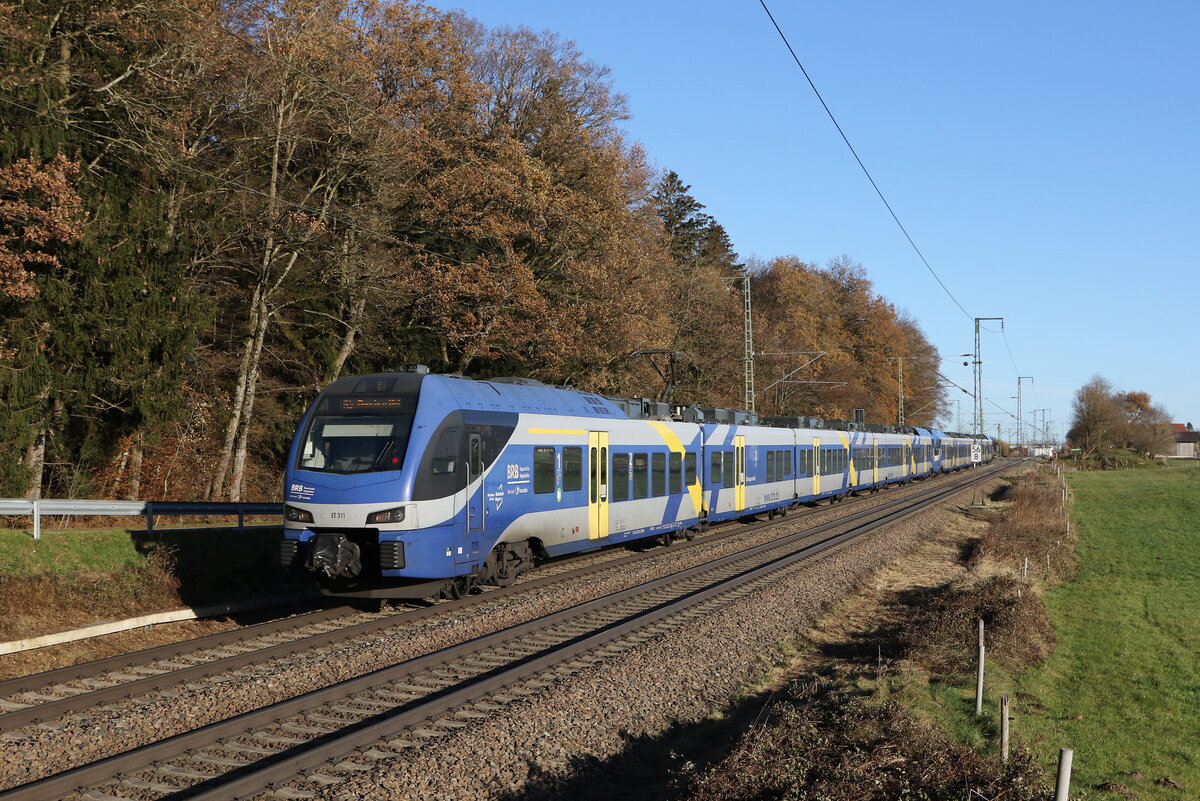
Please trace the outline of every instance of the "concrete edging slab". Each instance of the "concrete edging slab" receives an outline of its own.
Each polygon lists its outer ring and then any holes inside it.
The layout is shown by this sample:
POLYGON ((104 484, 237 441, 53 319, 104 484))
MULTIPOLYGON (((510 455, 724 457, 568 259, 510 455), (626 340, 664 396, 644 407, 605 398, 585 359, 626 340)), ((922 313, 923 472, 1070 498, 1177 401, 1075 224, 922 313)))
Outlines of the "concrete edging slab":
POLYGON ((154 625, 224 615, 233 613, 296 603, 311 597, 306 595, 279 596, 201 607, 190 607, 122 620, 98 624, 77 629, 18 640, 0 643, 0 655, 11 654, 154 625))

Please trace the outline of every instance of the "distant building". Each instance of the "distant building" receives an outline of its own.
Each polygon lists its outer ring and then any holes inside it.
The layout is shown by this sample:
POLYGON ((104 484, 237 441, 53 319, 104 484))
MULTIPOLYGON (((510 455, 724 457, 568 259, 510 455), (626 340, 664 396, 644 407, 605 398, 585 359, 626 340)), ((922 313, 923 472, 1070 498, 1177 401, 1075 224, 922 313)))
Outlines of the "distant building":
POLYGON ((1172 430, 1174 441, 1174 451, 1163 454, 1171 458, 1200 458, 1200 431, 1190 430, 1189 425, 1181 423, 1172 423, 1172 430))

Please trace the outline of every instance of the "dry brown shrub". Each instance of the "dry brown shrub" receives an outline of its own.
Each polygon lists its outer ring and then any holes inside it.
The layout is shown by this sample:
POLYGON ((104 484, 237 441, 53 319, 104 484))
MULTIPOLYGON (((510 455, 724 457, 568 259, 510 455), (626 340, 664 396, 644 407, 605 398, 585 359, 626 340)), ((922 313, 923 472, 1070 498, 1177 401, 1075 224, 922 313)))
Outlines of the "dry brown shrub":
POLYGON ((913 718, 898 702, 875 702, 840 690, 839 684, 791 685, 785 697, 772 705, 770 724, 750 731, 726 757, 692 781, 688 801, 725 801, 729 799, 851 799, 858 801, 880 801, 905 798, 929 801, 960 801, 968 796, 983 801, 1031 801, 1045 798, 1049 791, 1038 767, 1026 752, 1017 752, 1006 766, 976 753, 970 746, 952 740, 934 728, 913 718))
POLYGON ((1053 648, 1054 634, 1049 614, 1041 598, 1030 591, 1027 585, 1012 576, 994 576, 980 581, 969 576, 963 580, 926 592, 913 604, 914 613, 901 628, 898 638, 905 656, 939 673, 969 672, 975 663, 978 643, 977 620, 984 619, 987 656, 1013 671, 1021 671, 1044 660, 1053 648))
POLYGON ((1062 507, 1062 483, 1058 477, 1047 471, 1030 471, 1015 477, 1004 498, 1008 503, 1001 513, 990 518, 987 532, 977 545, 969 565, 976 568, 988 558, 1013 570, 1023 569, 1025 559, 1029 559, 1029 577, 1046 578, 1051 584, 1069 581, 1074 575, 1076 561, 1071 536, 1066 535, 1067 517, 1062 507))

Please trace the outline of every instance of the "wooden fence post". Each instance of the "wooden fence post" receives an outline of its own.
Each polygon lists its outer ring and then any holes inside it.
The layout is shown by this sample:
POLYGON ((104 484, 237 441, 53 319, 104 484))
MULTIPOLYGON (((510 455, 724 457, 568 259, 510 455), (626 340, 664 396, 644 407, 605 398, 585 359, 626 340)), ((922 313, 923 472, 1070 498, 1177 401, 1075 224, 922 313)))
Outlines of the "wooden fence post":
POLYGON ((1003 693, 1000 698, 1001 734, 1001 752, 1002 762, 1006 764, 1009 760, 1010 742, 1010 733, 1009 696, 1003 693))

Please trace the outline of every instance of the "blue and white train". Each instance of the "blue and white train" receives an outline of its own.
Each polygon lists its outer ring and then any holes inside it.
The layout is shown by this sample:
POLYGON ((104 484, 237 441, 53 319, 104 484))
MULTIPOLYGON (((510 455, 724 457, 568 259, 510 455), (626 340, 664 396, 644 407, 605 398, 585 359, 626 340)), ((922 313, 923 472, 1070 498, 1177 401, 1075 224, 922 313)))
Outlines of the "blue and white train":
POLYGON ((303 417, 289 453, 285 481, 285 530, 280 559, 285 566, 311 573, 327 594, 376 598, 458 596, 483 583, 506 586, 541 559, 637 540, 689 537, 710 523, 765 513, 970 466, 994 458, 991 440, 924 429, 827 423, 809 418, 777 419, 763 426, 748 412, 668 406, 639 399, 610 398, 519 379, 472 380, 413 368, 401 372, 342 378, 324 389, 303 417))

